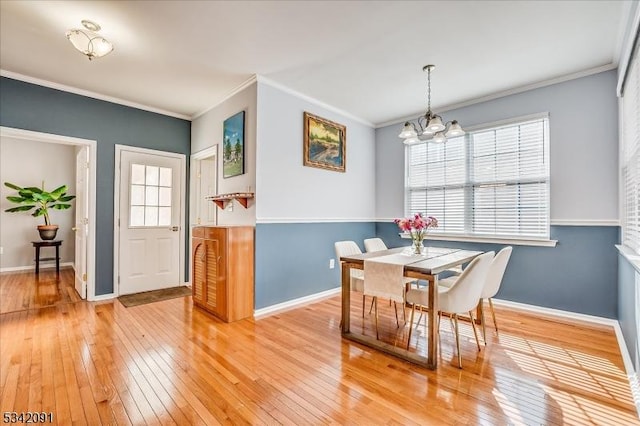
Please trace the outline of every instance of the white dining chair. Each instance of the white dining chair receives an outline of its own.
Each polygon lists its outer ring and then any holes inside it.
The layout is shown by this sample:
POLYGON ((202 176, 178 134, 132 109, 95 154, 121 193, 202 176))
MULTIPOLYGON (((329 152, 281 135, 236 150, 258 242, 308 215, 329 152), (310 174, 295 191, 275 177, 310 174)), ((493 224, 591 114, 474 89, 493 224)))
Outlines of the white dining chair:
POLYGON ((364 240, 364 245, 366 253, 367 252, 374 252, 378 251, 387 250, 388 248, 384 242, 381 238, 370 238, 364 240))
POLYGON ((486 331, 484 313, 484 299, 488 300, 496 333, 498 333, 498 329, 492 299, 497 293, 500 288, 506 268, 511 256, 512 250, 512 246, 507 246, 498 252, 494 258, 491 264, 483 290, 480 301, 482 318, 481 318, 483 329, 483 337, 486 345, 486 331))
MULTIPOLYGON (((334 243, 335 252, 337 258, 340 263, 341 271, 343 262, 339 260, 341 257, 356 254, 362 254, 362 252, 358 245, 353 241, 339 241, 334 243)), ((363 293, 362 306, 362 316, 364 319, 365 303, 366 297, 364 293, 364 271, 359 269, 351 269, 350 283, 350 287, 352 291, 363 293)))
MULTIPOLYGON (((485 346, 487 342, 486 337, 486 324, 484 312, 484 300, 488 300, 496 333, 498 335, 498 328, 493 305, 492 300, 499 290, 512 252, 512 246, 507 246, 502 249, 496 254, 491 263, 483 289, 479 303, 480 308, 483 337, 485 346)), ((439 284, 444 287, 451 287, 459 277, 455 276, 441 280, 439 284)))
MULTIPOLYGON (((491 262, 495 254, 494 252, 487 252, 474 258, 464 270, 451 287, 438 286, 438 304, 439 308, 437 325, 439 334, 440 317, 442 312, 449 313, 453 319, 459 368, 462 368, 459 334, 458 314, 469 314, 477 345, 480 351, 480 346, 472 310, 476 308, 480 300, 491 262)), ((409 348, 414 314, 416 305, 429 306, 428 289, 411 289, 406 294, 406 301, 412 305, 409 333, 407 344, 407 349, 409 348)))

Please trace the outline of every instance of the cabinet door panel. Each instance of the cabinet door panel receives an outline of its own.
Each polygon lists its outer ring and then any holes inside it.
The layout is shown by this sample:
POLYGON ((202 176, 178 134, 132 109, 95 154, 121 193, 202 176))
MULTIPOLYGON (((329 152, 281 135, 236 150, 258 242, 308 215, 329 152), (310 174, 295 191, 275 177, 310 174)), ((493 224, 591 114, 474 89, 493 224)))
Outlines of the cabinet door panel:
POLYGON ((194 303, 204 305, 205 303, 205 290, 207 287, 207 261, 205 240, 199 239, 195 239, 194 237, 192 247, 193 253, 192 257, 193 261, 193 273, 192 294, 194 303))

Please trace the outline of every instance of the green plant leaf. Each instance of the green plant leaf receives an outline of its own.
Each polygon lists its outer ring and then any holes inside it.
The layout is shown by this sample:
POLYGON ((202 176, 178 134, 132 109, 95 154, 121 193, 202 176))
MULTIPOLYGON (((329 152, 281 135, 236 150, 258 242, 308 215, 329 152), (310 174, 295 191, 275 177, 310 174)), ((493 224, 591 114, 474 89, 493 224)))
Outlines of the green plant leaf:
POLYGON ((31 192, 40 194, 43 193, 43 190, 37 187, 27 187, 23 189, 31 192))
POLYGON ((12 189, 19 191, 20 191, 24 188, 22 188, 14 184, 8 182, 4 182, 4 185, 12 189))
POLYGON ((32 192, 24 189, 23 189, 18 192, 20 196, 25 198, 32 199, 32 192))
POLYGON ((55 189, 49 193, 52 199, 55 200, 56 200, 66 193, 66 192, 68 189, 69 188, 65 185, 63 185, 55 189))
POLYGON ((44 194, 34 193, 30 197, 37 201, 44 201, 47 199, 42 195, 44 194))
POLYGON ((58 210, 65 210, 70 208, 72 206, 69 204, 55 204, 48 207, 58 210))
POLYGON ((21 206, 15 207, 8 209, 6 209, 5 212, 19 212, 31 210, 31 209, 36 206, 33 205, 25 205, 21 206))
POLYGON ((65 196, 67 195, 63 195, 56 201, 61 202, 65 202, 70 201, 76 198, 77 197, 73 195, 65 196))
POLYGON ((30 199, 22 197, 16 196, 7 196, 6 199, 14 203, 22 203, 28 201, 30 201, 30 199))
POLYGON ((36 217, 41 216, 45 214, 45 209, 41 208, 39 208, 31 215, 34 217, 36 217))

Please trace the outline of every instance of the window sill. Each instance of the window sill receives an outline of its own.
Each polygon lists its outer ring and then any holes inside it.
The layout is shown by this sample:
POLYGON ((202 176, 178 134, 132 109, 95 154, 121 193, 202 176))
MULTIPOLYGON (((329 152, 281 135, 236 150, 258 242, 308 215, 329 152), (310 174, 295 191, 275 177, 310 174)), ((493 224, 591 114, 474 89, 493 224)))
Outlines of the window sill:
POLYGON ((640 254, 636 253, 630 248, 626 246, 620 245, 616 245, 616 247, 622 256, 626 258, 629 263, 635 268, 638 273, 640 273, 640 254))
MULTIPOLYGON (((557 240, 519 239, 504 238, 482 237, 458 235, 434 235, 430 234, 425 238, 426 240, 467 242, 482 243, 504 244, 515 245, 548 247, 555 247, 557 244, 557 240)), ((403 233, 399 233, 400 237, 404 239, 410 239, 409 234, 403 233)))

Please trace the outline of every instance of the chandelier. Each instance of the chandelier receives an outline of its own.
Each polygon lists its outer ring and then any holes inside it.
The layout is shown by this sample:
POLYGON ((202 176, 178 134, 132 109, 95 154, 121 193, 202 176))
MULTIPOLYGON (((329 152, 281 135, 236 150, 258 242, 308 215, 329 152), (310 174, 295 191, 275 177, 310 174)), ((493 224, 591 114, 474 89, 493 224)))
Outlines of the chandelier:
POLYGON ((81 22, 85 29, 72 29, 66 32, 66 36, 76 49, 88 57, 89 60, 107 55, 113 50, 113 45, 108 41, 97 33, 101 28, 97 23, 87 20, 82 20, 81 22))
POLYGON ((398 136, 403 139, 405 144, 410 144, 422 141, 430 141, 438 143, 446 142, 448 137, 463 136, 465 132, 456 120, 444 123, 439 115, 434 114, 431 109, 431 72, 435 67, 435 65, 425 65, 422 70, 427 72, 428 86, 428 109, 424 116, 420 116, 417 120, 417 124, 406 121, 401 132, 398 136))

